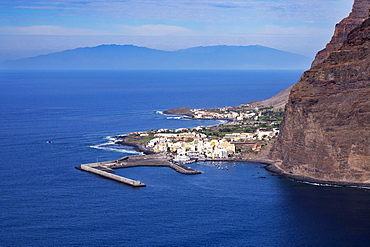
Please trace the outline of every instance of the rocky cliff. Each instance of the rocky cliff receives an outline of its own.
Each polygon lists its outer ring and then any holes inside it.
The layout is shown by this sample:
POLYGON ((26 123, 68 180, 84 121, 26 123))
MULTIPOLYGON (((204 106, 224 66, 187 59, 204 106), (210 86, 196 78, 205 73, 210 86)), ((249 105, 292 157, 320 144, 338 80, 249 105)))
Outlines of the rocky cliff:
MULTIPOLYGON (((300 177, 306 180, 311 179, 330 182, 361 183, 370 183, 370 19, 367 19, 359 26, 350 32, 340 47, 330 53, 326 49, 327 58, 304 73, 299 82, 293 86, 286 108, 285 117, 282 124, 280 134, 270 154, 270 158, 277 161, 275 168, 280 169, 283 173, 300 177)), ((359 0, 355 2, 351 16, 358 16, 364 12, 359 6, 366 6, 368 12, 370 1, 359 0)), ((347 24, 352 22, 346 19, 347 24)), ((336 33, 336 37, 342 36, 336 33)), ((340 43, 338 40, 333 43, 340 43)))
POLYGON ((365 20, 369 17, 370 1, 368 0, 355 0, 352 11, 347 18, 345 18, 339 23, 336 26, 334 34, 331 40, 322 51, 318 52, 312 64, 312 68, 313 67, 322 62, 334 51, 336 51, 341 47, 351 31, 360 25, 365 20))
MULTIPOLYGON (((369 16, 370 0, 355 0, 352 10, 348 17, 344 18, 341 22, 336 25, 333 37, 323 50, 319 51, 316 55, 315 59, 312 63, 312 67, 316 66, 328 58, 331 53, 336 51, 343 45, 345 41, 348 37, 349 33, 362 24, 369 16)), ((274 106, 275 109, 283 109, 287 103, 291 88, 291 86, 278 94, 269 99, 257 102, 259 107, 265 107, 274 106)))

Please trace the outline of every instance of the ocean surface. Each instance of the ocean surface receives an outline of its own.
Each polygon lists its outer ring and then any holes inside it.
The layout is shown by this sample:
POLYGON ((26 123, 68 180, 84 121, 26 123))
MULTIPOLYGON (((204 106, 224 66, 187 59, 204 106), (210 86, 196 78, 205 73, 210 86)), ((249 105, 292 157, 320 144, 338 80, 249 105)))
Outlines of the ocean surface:
POLYGON ((275 176, 263 169, 263 165, 250 163, 217 163, 207 162, 191 164, 194 169, 202 171, 202 175, 182 175, 168 168, 134 168, 117 170, 116 173, 146 183, 147 187, 135 188, 75 169, 82 163, 111 160, 135 153, 130 148, 101 145, 108 143, 107 136, 161 128, 175 128, 217 124, 217 121, 198 121, 173 119, 155 112, 171 108, 185 106, 197 108, 230 106, 268 98, 296 82, 303 71, 148 71, 10 72, 2 71, 0 77, 0 246, 370 246, 370 190, 312 185, 293 181, 275 176))

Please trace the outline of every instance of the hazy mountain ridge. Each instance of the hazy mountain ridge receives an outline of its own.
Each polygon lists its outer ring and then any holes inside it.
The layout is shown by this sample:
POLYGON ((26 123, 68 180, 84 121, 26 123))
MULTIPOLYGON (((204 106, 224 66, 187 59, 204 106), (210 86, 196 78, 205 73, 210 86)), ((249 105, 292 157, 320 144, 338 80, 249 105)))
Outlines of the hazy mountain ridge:
POLYGON ((29 69, 50 70, 67 69, 71 70, 92 69, 155 69, 306 69, 310 66, 311 59, 305 56, 261 46, 215 46, 197 47, 175 51, 164 51, 130 45, 102 45, 95 47, 80 48, 28 58, 16 60, 6 61, 0 64, 0 69, 29 69))

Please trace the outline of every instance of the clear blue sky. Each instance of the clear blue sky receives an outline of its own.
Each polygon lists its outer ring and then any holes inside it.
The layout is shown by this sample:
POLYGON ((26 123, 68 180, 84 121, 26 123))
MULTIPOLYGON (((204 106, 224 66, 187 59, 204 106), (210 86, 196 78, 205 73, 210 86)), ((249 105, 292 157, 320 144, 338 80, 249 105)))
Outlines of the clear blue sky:
POLYGON ((173 50, 203 45, 261 45, 306 55, 311 57, 328 42, 333 33, 335 24, 348 15, 351 10, 353 0, 202 0, 22 0, 0 0, 0 56, 0 60, 54 51, 104 44, 131 44, 166 50, 173 50))

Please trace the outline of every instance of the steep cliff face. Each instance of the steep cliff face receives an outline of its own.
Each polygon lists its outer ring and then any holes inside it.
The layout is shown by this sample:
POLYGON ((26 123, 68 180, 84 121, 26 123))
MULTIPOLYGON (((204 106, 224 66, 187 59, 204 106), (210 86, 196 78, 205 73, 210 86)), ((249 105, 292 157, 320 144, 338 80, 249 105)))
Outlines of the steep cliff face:
MULTIPOLYGON (((341 22, 336 25, 334 34, 330 42, 326 46, 326 48, 318 52, 311 66, 313 67, 319 64, 328 58, 331 53, 338 50, 343 45, 345 41, 348 37, 349 33, 362 24, 370 15, 370 0, 355 0, 353 6, 352 10, 348 17, 344 18, 341 22)), ((283 109, 287 103, 291 88, 291 86, 278 94, 266 100, 255 102, 255 106, 264 107, 274 106, 275 109, 283 109)))
POLYGON ((336 25, 335 31, 333 36, 331 40, 322 51, 318 52, 312 64, 312 68, 313 67, 322 62, 334 51, 336 51, 342 46, 344 42, 347 38, 349 33, 361 24, 365 20, 369 17, 370 0, 355 0, 352 11, 349 16, 336 25))
MULTIPOLYGON (((304 73, 300 80, 292 89, 286 108, 285 117, 281 127, 281 132, 270 154, 270 158, 282 162, 277 164, 285 173, 327 181, 357 183, 370 183, 370 18, 350 33, 341 48, 331 53, 326 60, 304 73)), ((358 5, 354 6, 355 11, 361 2, 369 5, 368 1, 356 1, 358 5)))

